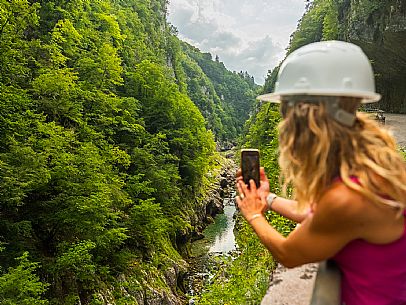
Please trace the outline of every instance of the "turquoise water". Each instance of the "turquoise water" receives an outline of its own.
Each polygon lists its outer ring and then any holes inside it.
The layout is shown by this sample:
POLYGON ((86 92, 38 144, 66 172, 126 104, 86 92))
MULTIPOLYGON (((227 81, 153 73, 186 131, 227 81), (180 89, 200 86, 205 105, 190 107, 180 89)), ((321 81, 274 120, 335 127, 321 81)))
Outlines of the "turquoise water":
POLYGON ((224 213, 216 215, 214 222, 207 227, 203 232, 205 238, 194 242, 191 247, 192 256, 197 257, 204 256, 210 253, 227 253, 236 249, 236 242, 234 234, 234 228, 235 222, 233 216, 236 210, 233 199, 228 199, 224 199, 224 213))
POLYGON ((187 290, 187 294, 189 297, 189 304, 195 304, 194 297, 195 295, 200 293, 204 286, 212 277, 211 266, 218 264, 218 261, 214 258, 224 255, 229 255, 231 251, 236 250, 236 242, 234 232, 235 221, 233 217, 236 210, 234 203, 234 199, 228 199, 224 199, 224 213, 216 216, 213 223, 208 226, 203 232, 205 238, 194 242, 191 246, 191 250, 192 258, 190 262, 190 269, 189 274, 186 280, 188 289, 187 290))
POLYGON ((232 251, 236 249, 236 244, 235 237, 233 232, 235 223, 233 216, 236 209, 234 205, 226 205, 224 208, 224 214, 220 214, 216 216, 215 223, 204 231, 204 235, 210 240, 212 241, 208 253, 226 253, 232 251))

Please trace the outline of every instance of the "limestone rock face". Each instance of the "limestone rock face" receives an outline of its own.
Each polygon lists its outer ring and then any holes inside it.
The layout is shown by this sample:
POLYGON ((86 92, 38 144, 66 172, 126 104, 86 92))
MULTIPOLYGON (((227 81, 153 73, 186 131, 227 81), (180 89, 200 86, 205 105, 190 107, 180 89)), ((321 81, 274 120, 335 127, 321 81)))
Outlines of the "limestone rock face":
POLYGON ((170 294, 169 294, 165 291, 160 291, 151 287, 149 290, 147 290, 144 296, 144 301, 143 299, 144 304, 153 305, 181 305, 182 303, 181 301, 177 299, 174 295, 170 294))
MULTIPOLYGON (((191 223, 199 233, 207 226, 207 224, 212 222, 214 217, 218 214, 223 212, 224 208, 224 204, 223 202, 225 198, 229 198, 234 190, 236 166, 233 161, 228 159, 224 161, 223 169, 216 178, 216 183, 212 185, 212 188, 204 199, 199 202, 196 200, 195 207, 194 219, 191 219, 191 223)), ((194 235, 193 239, 198 239, 196 233, 190 232, 190 234, 194 235)))
POLYGON ((339 21, 341 28, 341 32, 344 40, 350 41, 362 47, 372 62, 376 78, 377 91, 382 94, 383 98, 378 107, 390 112, 406 113, 406 34, 406 1, 402 0, 390 0, 386 1, 370 0, 345 0, 340 8, 339 21))

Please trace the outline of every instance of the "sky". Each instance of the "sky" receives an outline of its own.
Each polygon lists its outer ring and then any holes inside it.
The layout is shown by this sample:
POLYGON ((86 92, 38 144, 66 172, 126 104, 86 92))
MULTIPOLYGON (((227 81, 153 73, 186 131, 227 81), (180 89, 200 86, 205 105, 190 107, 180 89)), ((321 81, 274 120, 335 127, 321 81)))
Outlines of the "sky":
POLYGON ((212 53, 213 58, 217 55, 229 70, 236 71, 246 71, 255 78, 256 83, 263 84, 268 71, 277 65, 285 57, 285 50, 288 45, 291 33, 295 30, 298 21, 304 13, 305 7, 305 0, 170 0, 168 21, 179 30, 179 38, 197 47, 202 51, 212 53))

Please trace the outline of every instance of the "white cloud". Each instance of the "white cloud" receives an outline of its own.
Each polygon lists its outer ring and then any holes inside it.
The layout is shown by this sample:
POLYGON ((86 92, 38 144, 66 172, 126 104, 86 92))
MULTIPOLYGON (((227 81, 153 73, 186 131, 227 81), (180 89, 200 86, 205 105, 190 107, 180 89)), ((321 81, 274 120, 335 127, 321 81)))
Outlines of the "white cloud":
POLYGON ((180 38, 194 45, 203 51, 218 55, 229 69, 239 71, 247 71, 254 76, 258 83, 263 83, 268 70, 277 65, 284 55, 284 50, 289 42, 289 38, 304 10, 304 0, 205 0, 171 0, 169 8, 169 21, 178 28, 180 38))
POLYGON ((263 83, 266 72, 280 61, 280 57, 283 53, 283 49, 279 45, 275 44, 269 36, 267 36, 262 39, 255 41, 250 41, 247 47, 236 53, 223 53, 223 61, 226 62, 229 68, 236 71, 245 70, 255 77, 257 82, 263 83))

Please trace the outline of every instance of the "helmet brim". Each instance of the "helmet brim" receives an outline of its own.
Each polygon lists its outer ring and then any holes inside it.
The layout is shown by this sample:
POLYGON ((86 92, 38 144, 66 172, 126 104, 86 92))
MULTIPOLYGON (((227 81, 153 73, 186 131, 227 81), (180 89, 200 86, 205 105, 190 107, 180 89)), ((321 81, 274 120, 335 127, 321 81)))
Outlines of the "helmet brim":
POLYGON ((279 92, 264 94, 257 97, 256 99, 265 102, 278 103, 282 100, 289 100, 289 96, 293 97, 296 96, 314 96, 321 97, 319 96, 333 97, 331 96, 338 97, 349 97, 360 98, 362 103, 373 103, 377 102, 381 99, 381 95, 377 93, 363 92, 362 91, 346 92, 337 91, 335 92, 329 91, 329 92, 313 90, 314 91, 308 91, 304 92, 299 90, 295 91, 293 90, 288 92, 279 92))

